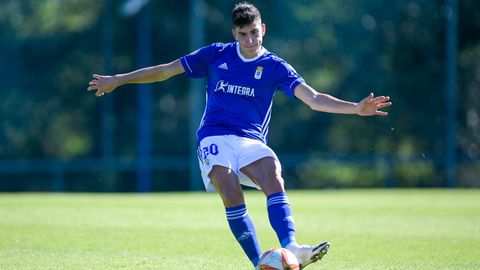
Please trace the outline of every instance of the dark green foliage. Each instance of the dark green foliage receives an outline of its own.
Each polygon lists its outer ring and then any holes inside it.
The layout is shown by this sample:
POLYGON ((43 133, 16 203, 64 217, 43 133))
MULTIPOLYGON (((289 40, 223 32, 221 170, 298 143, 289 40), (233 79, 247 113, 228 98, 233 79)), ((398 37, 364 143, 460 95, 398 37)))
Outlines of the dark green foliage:
MULTIPOLYGON (((317 164, 313 161, 287 164, 285 168, 296 187, 356 187, 385 185, 387 177, 399 186, 441 186, 443 177, 443 155, 445 151, 446 92, 445 87, 445 25, 448 12, 444 1, 416 0, 387 1, 377 0, 307 0, 297 1, 277 0, 273 1, 255 1, 267 26, 265 46, 285 59, 316 89, 347 100, 358 101, 372 92, 390 96, 394 102, 388 118, 335 115, 314 112, 298 101, 293 101, 279 93, 275 98, 269 143, 279 154, 338 155, 358 155, 367 158, 373 154, 386 154, 394 156, 427 157, 420 163, 398 163, 386 170, 385 166, 336 163, 317 164), (311 178, 319 182, 311 185, 311 178)), ((113 23, 113 73, 123 73, 138 68, 136 57, 136 16, 125 17, 120 14, 121 0, 111 0, 111 11, 101 13, 106 1, 86 0, 21 0, 0 0, 0 159, 71 159, 99 157, 101 152, 100 101, 85 90, 92 73, 102 73, 103 68, 101 43, 105 16, 111 16, 113 23)), ((480 1, 459 0, 457 118, 459 169, 458 176, 460 186, 478 186, 480 147, 480 35, 480 1)), ((165 82, 154 84, 152 104, 153 156, 187 156, 190 152, 189 82, 184 74, 165 82)), ((153 64, 169 62, 189 52, 189 1, 152 1, 148 6, 153 35, 153 64)), ((107 97, 113 99, 114 156, 133 158, 136 154, 136 85, 128 85, 107 97)), ((205 4, 205 43, 232 41, 230 15, 234 1, 207 0, 205 4)), ((160 189, 187 189, 187 173, 156 172, 154 186, 160 189), (173 178, 184 179, 173 185, 158 184, 173 178)), ((133 190, 135 185, 124 182, 112 190, 133 190)), ((118 173, 118 183, 135 175, 118 173)))

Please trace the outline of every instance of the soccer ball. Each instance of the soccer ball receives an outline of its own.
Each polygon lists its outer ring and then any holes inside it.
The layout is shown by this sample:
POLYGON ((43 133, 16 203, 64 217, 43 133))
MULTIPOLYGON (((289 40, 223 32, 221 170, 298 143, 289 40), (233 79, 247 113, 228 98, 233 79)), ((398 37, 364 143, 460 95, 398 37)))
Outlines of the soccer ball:
POLYGON ((272 248, 262 254, 258 263, 256 270, 299 270, 299 263, 296 257, 293 253, 286 249, 282 248, 272 248))

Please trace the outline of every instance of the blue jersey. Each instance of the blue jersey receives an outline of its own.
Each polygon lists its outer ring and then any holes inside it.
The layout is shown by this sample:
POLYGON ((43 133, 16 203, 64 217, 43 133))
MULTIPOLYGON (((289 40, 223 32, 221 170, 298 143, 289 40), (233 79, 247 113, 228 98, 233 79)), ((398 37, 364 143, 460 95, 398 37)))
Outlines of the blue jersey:
POLYGON ((207 77, 206 94, 206 107, 197 134, 198 142, 207 136, 224 135, 234 135, 261 140, 266 144, 274 94, 278 89, 294 99, 294 88, 304 81, 288 63, 274 54, 263 49, 263 53, 254 58, 245 58, 241 55, 238 42, 231 43, 217 43, 204 47, 181 58, 181 62, 188 76, 194 78, 200 78, 207 77))

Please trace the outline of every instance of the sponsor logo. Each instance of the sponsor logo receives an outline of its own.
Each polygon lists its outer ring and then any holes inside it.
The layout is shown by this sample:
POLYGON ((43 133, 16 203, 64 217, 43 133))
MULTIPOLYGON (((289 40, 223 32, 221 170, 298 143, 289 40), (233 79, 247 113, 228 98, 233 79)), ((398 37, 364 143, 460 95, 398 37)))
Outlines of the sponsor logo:
POLYGON ((235 85, 229 83, 222 80, 221 80, 219 81, 218 81, 214 90, 214 92, 216 92, 220 91, 224 93, 238 95, 242 96, 255 97, 255 89, 250 87, 235 85))
POLYGON ((226 70, 228 70, 228 68, 227 63, 224 63, 220 65, 219 64, 218 68, 226 70))
POLYGON ((244 241, 251 237, 252 235, 252 233, 247 231, 245 232, 237 239, 239 242, 244 241))
POLYGON ((284 221, 291 222, 292 222, 293 224, 294 220, 292 216, 288 216, 284 218, 284 221))

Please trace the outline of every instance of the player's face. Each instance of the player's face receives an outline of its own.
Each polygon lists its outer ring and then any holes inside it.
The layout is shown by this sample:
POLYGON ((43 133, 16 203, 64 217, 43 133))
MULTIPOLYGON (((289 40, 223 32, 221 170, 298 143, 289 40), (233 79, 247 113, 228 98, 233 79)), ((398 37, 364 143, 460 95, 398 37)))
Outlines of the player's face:
POLYGON ((262 23, 260 19, 258 19, 248 25, 241 27, 235 27, 232 31, 235 40, 239 42, 240 47, 240 51, 244 57, 248 58, 252 58, 257 56, 260 54, 262 46, 263 37, 265 34, 266 26, 262 23))

